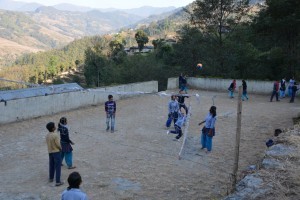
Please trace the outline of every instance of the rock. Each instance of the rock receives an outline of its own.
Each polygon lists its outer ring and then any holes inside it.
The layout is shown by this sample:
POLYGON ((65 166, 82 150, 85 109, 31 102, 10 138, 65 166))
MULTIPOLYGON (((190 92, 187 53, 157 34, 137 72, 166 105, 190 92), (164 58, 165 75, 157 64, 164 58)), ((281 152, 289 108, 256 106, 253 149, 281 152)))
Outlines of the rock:
POLYGON ((262 163, 263 168, 268 169, 283 169, 284 165, 283 163, 275 159, 269 158, 265 158, 262 163))
POLYGON ((277 144, 272 146, 266 151, 266 155, 268 156, 277 157, 281 157, 290 156, 293 152, 295 149, 292 147, 281 144, 277 144))
POLYGON ((256 199, 264 196, 271 191, 271 186, 269 185, 265 185, 263 184, 263 180, 260 178, 258 174, 251 174, 249 175, 248 175, 238 183, 236 188, 236 192, 227 197, 226 197, 222 200, 243 200, 256 199))

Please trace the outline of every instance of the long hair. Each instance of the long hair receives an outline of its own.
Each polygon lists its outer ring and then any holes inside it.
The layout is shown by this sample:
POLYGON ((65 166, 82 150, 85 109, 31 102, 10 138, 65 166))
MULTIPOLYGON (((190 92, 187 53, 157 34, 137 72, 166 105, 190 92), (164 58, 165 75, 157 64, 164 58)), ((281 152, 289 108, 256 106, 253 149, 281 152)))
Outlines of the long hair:
POLYGON ((63 125, 66 125, 67 123, 67 118, 65 117, 61 117, 59 123, 63 125))

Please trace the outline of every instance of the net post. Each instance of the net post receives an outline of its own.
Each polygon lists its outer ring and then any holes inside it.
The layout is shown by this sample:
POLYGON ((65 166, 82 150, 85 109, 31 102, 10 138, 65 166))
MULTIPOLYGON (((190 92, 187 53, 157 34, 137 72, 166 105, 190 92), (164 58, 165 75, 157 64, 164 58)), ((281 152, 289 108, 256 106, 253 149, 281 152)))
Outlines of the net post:
POLYGON ((239 150, 240 144, 241 126, 242 108, 242 98, 241 100, 242 92, 242 86, 239 86, 238 91, 238 96, 237 113, 237 120, 236 137, 235 148, 234 163, 232 175, 232 183, 231 192, 233 192, 235 188, 235 186, 237 182, 237 175, 239 160, 239 150))

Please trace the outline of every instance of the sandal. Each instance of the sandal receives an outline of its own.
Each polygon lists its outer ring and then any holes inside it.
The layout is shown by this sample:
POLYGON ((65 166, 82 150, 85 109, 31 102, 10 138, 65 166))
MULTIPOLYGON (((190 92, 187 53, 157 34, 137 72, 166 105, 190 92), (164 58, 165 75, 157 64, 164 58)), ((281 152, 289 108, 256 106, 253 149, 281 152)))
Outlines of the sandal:
POLYGON ((65 183, 61 181, 61 182, 55 184, 55 186, 60 186, 64 184, 65 183))

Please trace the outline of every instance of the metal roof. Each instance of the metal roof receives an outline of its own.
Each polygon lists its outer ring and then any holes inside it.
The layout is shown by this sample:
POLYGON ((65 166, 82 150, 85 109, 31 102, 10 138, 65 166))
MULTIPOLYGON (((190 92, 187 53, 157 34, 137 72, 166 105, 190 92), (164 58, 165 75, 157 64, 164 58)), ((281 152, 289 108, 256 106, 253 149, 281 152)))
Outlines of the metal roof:
POLYGON ((70 83, 68 84, 63 84, 55 85, 43 86, 32 88, 21 89, 15 90, 10 90, 0 91, 0 100, 2 101, 6 101, 31 97, 40 96, 45 96, 55 94, 70 92, 79 91, 84 89, 81 86, 76 83, 70 83))

